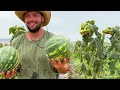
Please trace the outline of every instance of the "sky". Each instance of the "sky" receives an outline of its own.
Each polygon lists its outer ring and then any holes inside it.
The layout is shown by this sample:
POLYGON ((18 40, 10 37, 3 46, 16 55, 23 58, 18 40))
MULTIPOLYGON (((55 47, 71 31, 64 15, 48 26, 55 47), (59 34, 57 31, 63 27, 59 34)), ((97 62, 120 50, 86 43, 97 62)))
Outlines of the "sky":
MULTIPOLYGON (((47 26, 48 27, 44 27, 44 29, 57 35, 62 35, 68 38, 72 41, 82 40, 81 36, 79 32, 80 32, 80 29, 81 23, 84 23, 89 20, 95 20, 95 24, 98 26, 99 30, 99 32, 103 32, 101 31, 108 27, 120 26, 120 11, 51 11, 51 20, 47 26)), ((0 35, 0 39, 7 38, 11 39, 11 35, 9 35, 9 28, 16 25, 20 26, 24 26, 26 28, 24 23, 15 15, 14 11, 0 11, 0 27, 1 25, 0 29, 1 29, 0 35)), ((107 41, 107 38, 106 39, 107 41)))

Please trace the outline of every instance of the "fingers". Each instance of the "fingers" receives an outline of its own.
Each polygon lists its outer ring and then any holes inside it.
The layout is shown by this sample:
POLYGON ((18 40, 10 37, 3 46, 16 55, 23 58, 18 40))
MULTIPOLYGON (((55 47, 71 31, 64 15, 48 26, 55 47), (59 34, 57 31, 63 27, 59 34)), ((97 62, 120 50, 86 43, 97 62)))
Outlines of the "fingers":
POLYGON ((57 68, 57 64, 56 60, 50 59, 48 59, 55 68, 57 68))
POLYGON ((58 65, 57 66, 62 64, 60 60, 58 59, 53 60, 55 59, 53 59, 51 60, 54 65, 58 65))
POLYGON ((47 59, 54 65, 62 65, 63 63, 63 65, 69 62, 69 59, 65 58, 64 58, 63 62, 59 59, 53 60, 55 59, 47 59))
POLYGON ((14 77, 16 74, 17 73, 15 69, 13 69, 11 73, 11 77, 14 77))
POLYGON ((2 76, 6 78, 4 79, 9 79, 15 76, 17 72, 15 72, 17 71, 13 69, 12 71, 7 71, 6 74, 3 70, 1 73, 2 76))
POLYGON ((4 78, 5 76, 5 74, 3 70, 1 73, 1 74, 4 78))
POLYGON ((55 66, 57 63, 57 61, 53 59, 51 59, 51 61, 55 66))
POLYGON ((56 60, 58 65, 61 65, 61 61, 58 59, 56 60))
POLYGON ((69 59, 65 58, 64 59, 63 64, 65 64, 69 62, 69 59))
POLYGON ((9 72, 8 70, 5 76, 6 79, 9 79, 11 76, 10 70, 9 72))
POLYGON ((48 59, 48 61, 52 63, 51 59, 48 59))
POLYGON ((53 61, 50 59, 47 60, 53 65, 53 61))

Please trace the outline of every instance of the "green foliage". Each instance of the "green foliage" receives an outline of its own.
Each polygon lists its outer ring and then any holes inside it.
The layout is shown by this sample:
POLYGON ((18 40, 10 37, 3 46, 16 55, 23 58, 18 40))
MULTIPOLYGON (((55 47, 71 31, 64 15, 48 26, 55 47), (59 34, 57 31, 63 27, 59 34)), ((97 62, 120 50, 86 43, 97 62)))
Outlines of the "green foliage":
POLYGON ((26 32, 25 28, 20 26, 16 26, 18 25, 14 26, 13 26, 9 28, 9 35, 12 34, 12 38, 11 38, 10 42, 15 38, 22 34, 26 32))
POLYGON ((0 48, 4 47, 3 46, 2 42, 1 44, 0 42, 0 48))
POLYGON ((113 27, 109 27, 106 29, 101 33, 97 30, 100 29, 95 25, 95 21, 93 20, 89 21, 85 22, 87 23, 82 23, 81 26, 80 34, 82 35, 82 41, 78 40, 75 45, 75 51, 73 55, 72 56, 73 60, 71 60, 72 67, 76 70, 74 71, 78 73, 76 74, 80 74, 75 78, 92 79, 109 79, 120 78, 120 27, 117 26, 113 27), (109 38, 110 42, 111 43, 106 43, 105 40, 105 36, 106 34, 110 34, 112 36, 109 38), (90 33, 87 28, 90 28, 92 33, 92 34, 88 34, 88 32, 90 33), (93 33, 96 37, 95 38, 93 37, 93 33), (91 22, 92 21, 94 22, 91 22))

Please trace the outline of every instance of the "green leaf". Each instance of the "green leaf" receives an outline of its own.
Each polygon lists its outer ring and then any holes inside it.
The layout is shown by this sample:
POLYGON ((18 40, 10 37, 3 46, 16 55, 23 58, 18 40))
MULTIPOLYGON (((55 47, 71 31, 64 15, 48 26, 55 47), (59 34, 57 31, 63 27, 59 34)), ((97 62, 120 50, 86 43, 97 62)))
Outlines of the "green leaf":
POLYGON ((83 56, 84 59, 87 60, 88 64, 90 62, 91 56, 89 52, 86 52, 83 56))
POLYGON ((100 61, 96 60, 94 62, 94 70, 97 74, 99 67, 99 62, 100 61))
POLYGON ((24 27, 17 27, 19 31, 21 30, 22 31, 26 31, 24 27))
POLYGON ((109 62, 108 64, 110 69, 110 73, 113 74, 115 73, 115 62, 109 62))
POLYGON ((11 27, 10 29, 9 27, 9 36, 12 32, 12 34, 15 34, 15 27, 11 27))
POLYGON ((81 70, 83 72, 85 72, 87 70, 85 65, 83 64, 82 63, 81 70))

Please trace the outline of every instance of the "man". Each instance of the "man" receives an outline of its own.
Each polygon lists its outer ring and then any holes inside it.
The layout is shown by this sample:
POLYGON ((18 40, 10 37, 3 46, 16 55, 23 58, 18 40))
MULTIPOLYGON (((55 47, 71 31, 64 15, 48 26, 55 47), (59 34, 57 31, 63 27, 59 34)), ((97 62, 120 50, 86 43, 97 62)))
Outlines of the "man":
MULTIPOLYGON (((44 46, 46 42, 50 37, 55 35, 49 32, 44 30, 43 27, 47 25, 49 23, 51 16, 51 12, 49 11, 15 11, 15 13, 18 17, 21 20, 25 23, 29 31, 28 31, 25 33, 12 40, 11 45, 13 46, 20 52, 21 56, 20 62, 21 66, 21 69, 19 73, 19 79, 56 79, 59 74, 59 73, 62 74, 68 73, 67 72, 69 68, 68 65, 68 61, 70 60, 64 59, 64 62, 62 62, 59 60, 48 60, 47 56, 46 55, 44 46)), ((14 76, 16 71, 14 70, 11 72, 7 72, 7 74, 2 74, 7 78, 12 77, 14 76)))

